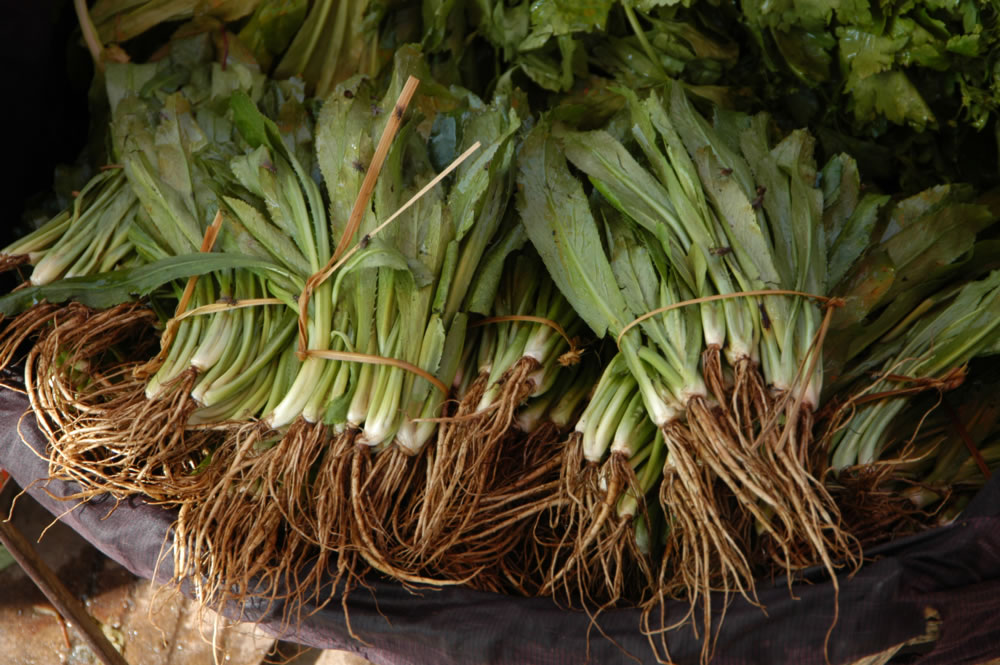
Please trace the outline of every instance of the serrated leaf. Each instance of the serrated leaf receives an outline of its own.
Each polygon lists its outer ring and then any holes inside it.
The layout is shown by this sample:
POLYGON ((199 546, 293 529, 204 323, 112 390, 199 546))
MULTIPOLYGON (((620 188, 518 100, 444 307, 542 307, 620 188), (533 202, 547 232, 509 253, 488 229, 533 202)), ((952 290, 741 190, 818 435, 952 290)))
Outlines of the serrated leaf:
POLYGON ((283 233, 268 221, 263 214, 251 205, 240 199, 233 197, 227 196, 223 199, 232 212, 260 244, 278 260, 295 273, 307 278, 310 274, 310 270, 308 262, 292 241, 283 233))
POLYGON ((643 168, 620 142, 603 130, 582 133, 558 130, 554 134, 564 147, 566 156, 576 167, 591 177, 595 185, 613 206, 663 242, 667 242, 672 232, 683 239, 686 235, 674 206, 666 190, 647 170, 643 168))
POLYGON ((528 235, 560 290, 592 330, 601 338, 607 333, 615 335, 622 330, 625 322, 633 319, 616 285, 613 272, 604 253, 599 232, 581 185, 571 174, 558 144, 551 137, 547 126, 541 124, 526 137, 519 157, 518 182, 519 186, 518 207, 528 235))
POLYGON ((831 285, 837 284, 870 245, 880 211, 890 200, 890 196, 866 195, 857 206, 845 223, 829 251, 827 283, 831 285))
POLYGON ((277 277, 301 285, 301 281, 272 262, 257 258, 231 254, 211 253, 196 253, 169 257, 153 263, 133 268, 127 268, 86 277, 65 279, 43 286, 31 286, 20 289, 0 298, 0 314, 7 316, 16 314, 42 302, 59 303, 72 300, 96 309, 105 309, 147 295, 156 289, 175 280, 206 274, 217 271, 241 268, 256 272, 265 277, 277 277))
MULTIPOLYGON (((360 77, 355 77, 338 86, 324 101, 316 125, 316 138, 315 143, 318 163, 329 195, 329 216, 334 239, 339 239, 346 225, 374 151, 370 130, 372 122, 371 111, 372 100, 369 84, 360 77)), ((374 215, 367 210, 360 226, 359 233, 363 234, 375 227, 374 215)))

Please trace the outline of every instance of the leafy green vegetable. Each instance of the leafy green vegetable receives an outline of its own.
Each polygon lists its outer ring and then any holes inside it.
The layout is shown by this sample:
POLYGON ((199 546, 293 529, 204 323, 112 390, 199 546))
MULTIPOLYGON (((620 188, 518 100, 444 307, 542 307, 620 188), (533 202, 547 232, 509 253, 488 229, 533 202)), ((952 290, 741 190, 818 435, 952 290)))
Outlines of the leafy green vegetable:
POLYGON ((60 303, 71 299, 96 309, 104 309, 151 293, 156 289, 175 280, 235 268, 245 268, 269 277, 277 277, 290 286, 295 285, 298 280, 275 264, 258 258, 230 254, 206 253, 196 253, 168 257, 153 263, 133 268, 126 268, 90 276, 64 279, 47 285, 26 287, 0 297, 0 314, 7 316, 19 313, 40 302, 60 303))
MULTIPOLYGON (((1000 319, 1000 270, 982 280, 968 283, 944 306, 923 317, 895 344, 884 345, 872 355, 871 361, 881 366, 877 381, 867 389, 873 393, 890 392, 898 387, 893 380, 894 376, 941 379, 950 371, 961 367, 993 344, 1000 319)), ((854 464, 872 464, 888 442, 884 435, 891 422, 908 402, 904 396, 894 396, 859 409, 857 413, 835 438, 835 447, 831 461, 834 468, 841 469, 854 464)))
POLYGON ((618 334, 633 317, 618 290, 610 265, 606 259, 597 225, 579 181, 571 175, 559 145, 551 138, 547 127, 540 125, 525 138, 518 163, 521 188, 518 205, 528 235, 556 283, 594 333, 602 337, 607 333, 618 334))

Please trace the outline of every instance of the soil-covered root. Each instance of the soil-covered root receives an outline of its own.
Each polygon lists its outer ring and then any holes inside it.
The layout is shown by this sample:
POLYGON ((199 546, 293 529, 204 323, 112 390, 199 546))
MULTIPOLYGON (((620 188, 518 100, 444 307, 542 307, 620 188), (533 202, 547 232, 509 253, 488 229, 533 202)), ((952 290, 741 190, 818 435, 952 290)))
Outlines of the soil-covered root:
POLYGON ((532 357, 522 357, 498 380, 499 393, 490 405, 459 421, 474 438, 475 448, 479 455, 487 455, 512 429, 516 411, 536 389, 533 377, 540 367, 540 363, 532 357))

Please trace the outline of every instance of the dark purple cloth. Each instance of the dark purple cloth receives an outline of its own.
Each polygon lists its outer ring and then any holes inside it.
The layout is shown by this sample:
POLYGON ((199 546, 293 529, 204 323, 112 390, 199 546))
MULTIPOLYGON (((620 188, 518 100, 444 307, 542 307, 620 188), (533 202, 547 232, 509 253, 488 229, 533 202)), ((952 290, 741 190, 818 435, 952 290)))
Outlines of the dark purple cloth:
MULTIPOLYGON (((586 613, 562 609, 547 599, 525 599, 455 588, 411 592, 390 581, 372 578, 373 591, 357 589, 349 595, 349 617, 354 630, 367 644, 350 638, 339 601, 304 619, 295 632, 281 631, 281 607, 225 608, 225 613, 259 621, 265 629, 281 638, 320 648, 349 649, 380 665, 577 665, 589 661, 600 664, 634 662, 590 626, 586 613)), ((940 638, 928 652, 905 660, 918 665, 977 663, 1000 656, 1000 482, 995 478, 975 499, 958 522, 866 552, 878 558, 850 578, 840 576, 840 618, 829 644, 829 664, 849 663, 925 633, 924 608, 934 608, 942 619, 940 638)), ((0 463, 33 497, 107 555, 141 577, 151 578, 173 519, 171 512, 136 499, 114 506, 112 501, 93 501, 67 513, 72 504, 52 498, 70 496, 76 488, 68 482, 46 480, 45 441, 28 409, 27 398, 14 391, 0 388, 0 463)), ((823 642, 833 616, 834 595, 831 583, 818 571, 794 587, 794 599, 783 582, 759 590, 767 614, 739 599, 732 601, 722 625, 713 662, 721 665, 824 664, 823 642)), ((645 638, 639 631, 639 611, 617 609, 600 615, 600 627, 641 663, 656 662, 645 638)), ((700 642, 687 627, 672 632, 669 641, 672 658, 679 664, 698 662, 700 642)), ((671 603, 668 615, 676 620, 687 610, 681 603, 671 603)), ((160 567, 161 580, 172 573, 169 557, 160 567)))

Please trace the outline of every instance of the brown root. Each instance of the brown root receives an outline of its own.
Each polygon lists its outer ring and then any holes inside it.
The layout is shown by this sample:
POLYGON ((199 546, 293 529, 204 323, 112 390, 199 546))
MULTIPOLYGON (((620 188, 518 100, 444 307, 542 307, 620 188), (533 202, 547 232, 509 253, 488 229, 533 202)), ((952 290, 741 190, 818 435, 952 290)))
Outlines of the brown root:
POLYGON ((417 585, 438 585, 451 583, 422 575, 420 563, 411 563, 412 558, 405 556, 406 551, 412 551, 411 547, 396 542, 392 523, 399 513, 399 504, 405 501, 409 490, 420 476, 424 455, 410 456, 399 446, 393 445, 378 454, 367 444, 355 444, 351 459, 350 488, 352 537, 360 555, 368 565, 384 574, 406 583, 417 585), (401 544, 404 549, 404 555, 400 556, 401 544))
POLYGON ((621 517, 616 514, 619 499, 628 490, 641 494, 635 474, 625 454, 614 452, 601 467, 585 461, 580 434, 574 434, 567 443, 562 459, 559 483, 560 493, 548 525, 562 533, 545 557, 548 566, 540 592, 548 595, 557 595, 571 605, 586 607, 610 607, 624 600, 637 604, 646 590, 652 586, 655 578, 651 562, 637 550, 631 516, 621 517))
POLYGON ((30 262, 30 256, 27 254, 13 255, 5 254, 0 254, 0 272, 7 272, 30 262))
POLYGON ((462 579, 476 573, 473 583, 476 587, 511 591, 508 583, 512 578, 524 580, 517 587, 524 588, 531 585, 527 571, 539 569, 552 556, 551 540, 535 542, 531 548, 526 545, 532 537, 533 525, 538 517, 558 508, 560 504, 558 475, 562 447, 557 428, 549 428, 549 438, 527 437, 516 431, 510 431, 501 443, 494 470, 478 501, 470 503, 469 513, 454 512, 448 516, 449 527, 460 531, 460 536, 442 554, 434 568, 439 575, 454 579, 462 579))
POLYGON ((836 559, 851 560, 857 549, 842 527, 840 513, 820 479, 826 469, 813 452, 812 413, 808 405, 768 390, 758 368, 748 360, 737 362, 730 376, 723 373, 720 349, 710 348, 703 355, 704 378, 714 400, 696 396, 688 401, 686 424, 675 423, 662 429, 668 448, 660 499, 670 521, 669 540, 656 596, 645 608, 644 622, 649 629, 659 611, 661 627, 648 631, 653 647, 666 654, 664 631, 675 626, 663 626, 662 605, 666 598, 680 596, 699 609, 700 619, 689 613, 681 623, 691 619, 703 638, 702 661, 710 658, 714 644, 712 591, 723 591, 725 604, 734 591, 756 603, 754 576, 756 562, 785 571, 790 583, 794 570, 818 564, 829 570, 836 588, 836 559), (765 560, 750 559, 747 553, 765 554, 765 560))
POLYGON ((255 607, 281 603, 283 627, 296 627, 302 619, 305 606, 321 608, 341 593, 347 594, 363 572, 351 547, 344 514, 349 510, 349 450, 354 441, 341 435, 331 439, 327 427, 298 420, 282 435, 257 422, 230 429, 228 438, 201 474, 209 481, 199 497, 182 503, 175 529, 174 565, 175 583, 194 579, 199 599, 214 605, 229 602, 243 604, 253 599, 255 607))
POLYGON ((682 424, 674 422, 662 429, 668 452, 660 493, 661 506, 670 520, 668 541, 660 571, 658 589, 644 607, 645 621, 649 623, 666 598, 679 597, 690 603, 690 612, 675 625, 661 625, 650 632, 651 638, 688 621, 700 604, 702 612, 703 648, 702 657, 707 658, 713 648, 711 591, 737 592, 756 604, 751 567, 744 553, 749 549, 749 525, 746 520, 734 519, 715 479, 715 470, 707 463, 700 463, 713 453, 704 449, 704 441, 682 424))
POLYGON ((414 555, 421 565, 441 569, 446 552, 454 567, 454 549, 458 543, 467 541, 478 517, 480 501, 492 496, 509 492, 508 486, 498 474, 506 473, 515 481, 531 468, 518 463, 506 464, 502 461, 512 433, 516 410, 536 387, 530 377, 540 366, 533 358, 522 358, 499 380, 500 392, 495 402, 485 410, 479 410, 479 404, 488 387, 485 376, 480 376, 460 403, 456 414, 441 424, 425 493, 422 497, 414 542, 416 547, 414 555))
POLYGON ((822 565, 827 569, 836 584, 836 561, 841 560, 849 565, 861 563, 859 542, 844 529, 839 508, 822 481, 827 471, 826 455, 816 454, 817 447, 813 435, 813 415, 811 409, 799 404, 788 395, 778 395, 761 418, 763 422, 758 444, 765 463, 771 470, 771 477, 785 503, 785 511, 780 517, 791 517, 785 523, 786 542, 795 544, 786 550, 786 570, 822 565), (781 426, 771 426, 778 421, 781 426))
MULTIPOLYGON (((587 463, 575 488, 566 483, 564 487, 571 499, 570 510, 570 529, 568 533, 570 551, 561 570, 555 573, 549 583, 553 585, 567 579, 573 579, 572 574, 574 567, 582 570, 576 579, 585 581, 584 587, 576 590, 582 602, 595 596, 603 601, 606 589, 608 598, 616 596, 615 580, 609 575, 605 575, 603 589, 597 578, 601 572, 607 572, 607 562, 603 557, 614 548, 613 535, 605 531, 605 524, 610 518, 617 502, 625 488, 628 463, 614 453, 600 469, 593 463, 587 463), (602 478, 606 484, 606 490, 600 487, 602 478)), ((563 477, 565 484, 567 475, 564 470, 563 477)), ((617 596, 622 595, 619 588, 617 596)))
POLYGON ((144 385, 132 376, 133 360, 123 360, 117 349, 129 345, 129 357, 141 356, 152 348, 156 340, 150 333, 155 316, 134 302, 98 312, 74 303, 57 310, 41 330, 27 361, 25 372, 26 386, 40 426, 53 445, 49 474, 78 481, 86 494, 109 492, 118 497, 142 493, 157 501, 166 500, 177 489, 199 484, 190 474, 192 461, 201 458, 219 436, 212 431, 188 435, 183 426, 191 407, 187 394, 194 376, 182 375, 172 387, 171 399, 156 402, 145 399, 144 385))
POLYGON ((889 464, 846 469, 837 475, 836 479, 831 481, 829 489, 841 511, 846 531, 856 538, 862 547, 914 534, 927 527, 935 515, 919 508, 890 486, 895 482, 893 466, 889 464))
POLYGON ((588 571, 578 566, 577 545, 590 524, 590 519, 600 502, 599 471, 598 466, 585 460, 581 433, 573 432, 565 443, 560 467, 559 486, 561 502, 550 517, 549 526, 557 535, 552 547, 553 556, 548 557, 548 566, 540 589, 543 595, 560 595, 571 605, 587 596, 593 586, 588 571))
POLYGON ((466 459, 469 454, 469 437, 465 436, 463 421, 475 413, 475 409, 484 394, 488 377, 484 373, 474 381, 459 404, 455 414, 440 424, 425 485, 420 500, 421 507, 416 526, 415 542, 424 543, 414 552, 421 558, 428 557, 432 548, 432 543, 440 537, 445 512, 456 500, 455 495, 460 492, 462 475, 467 465, 466 459))
MULTIPOLYGON (((737 452, 731 457, 727 474, 719 475, 739 499, 741 505, 765 533, 774 562, 783 566, 786 572, 818 564, 823 565, 835 576, 833 561, 837 559, 853 560, 857 549, 842 527, 840 515, 835 503, 821 481, 826 469, 825 456, 814 452, 812 410, 787 395, 773 396, 766 386, 758 368, 747 359, 736 363, 734 387, 727 395, 718 380, 718 351, 709 349, 703 356, 706 378, 720 404, 716 418, 703 414, 695 420, 712 440, 711 430, 718 430, 714 436, 729 435, 730 449, 737 452), (761 514, 757 506, 764 506, 769 514, 761 514)), ((725 461, 726 446, 716 446, 725 461)))
POLYGON ((57 305, 40 304, 18 315, 6 323, 0 331, 0 370, 5 369, 10 365, 27 340, 40 334, 43 328, 53 320, 63 308, 57 305))

